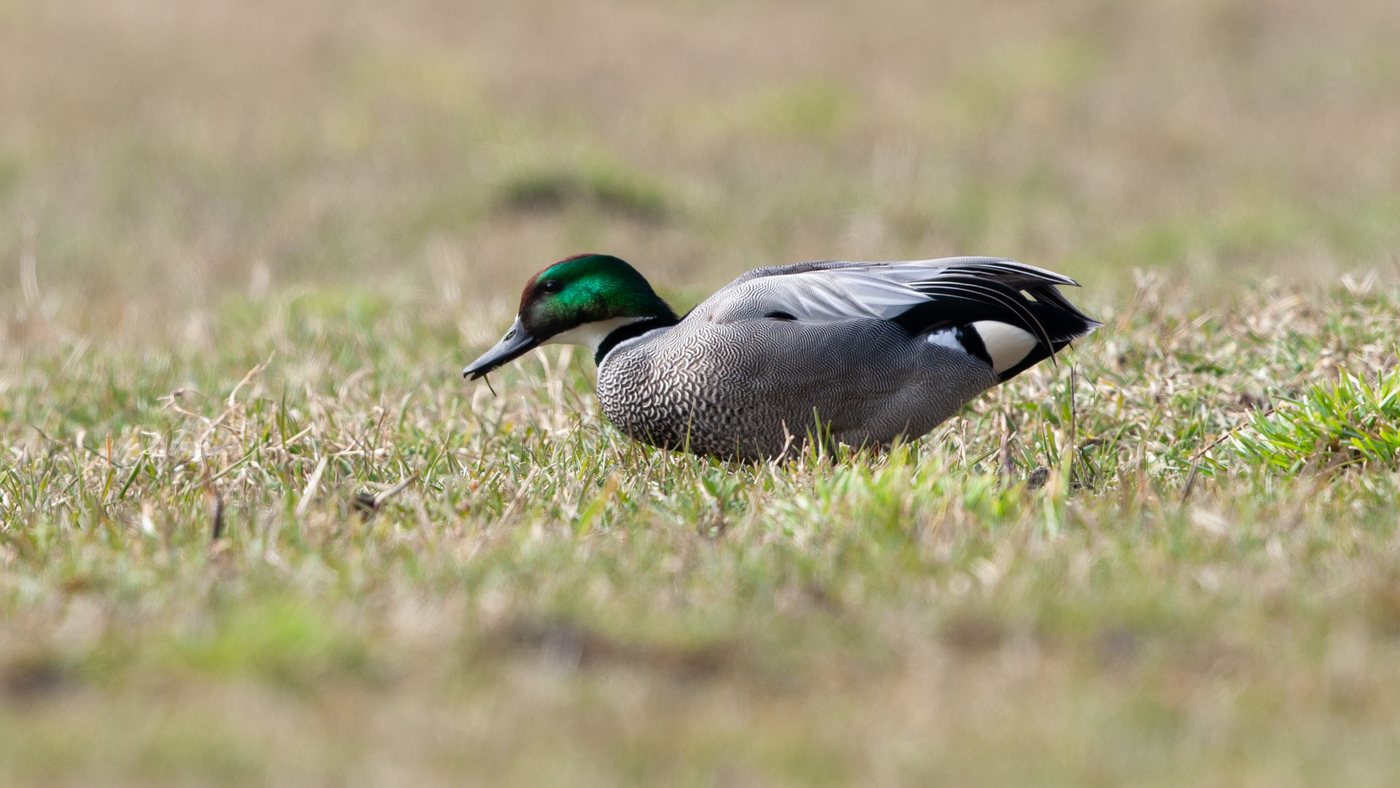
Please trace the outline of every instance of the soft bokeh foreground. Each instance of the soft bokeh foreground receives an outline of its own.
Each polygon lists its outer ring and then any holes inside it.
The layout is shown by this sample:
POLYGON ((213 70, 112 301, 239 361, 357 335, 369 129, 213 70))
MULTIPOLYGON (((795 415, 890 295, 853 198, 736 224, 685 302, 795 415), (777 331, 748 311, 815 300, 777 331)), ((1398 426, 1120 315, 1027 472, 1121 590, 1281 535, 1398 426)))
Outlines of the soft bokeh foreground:
POLYGON ((1400 298, 1400 6, 1386 0, 1323 2, 793 3, 329 3, 0 0, 0 784, 406 784, 517 783, 1388 784, 1400 766, 1400 382, 1395 371, 1400 298), (1001 254, 1064 271, 1087 285, 1073 296, 1107 325, 1078 349, 992 393, 924 441, 877 455, 809 456, 783 467, 722 464, 640 448, 599 422, 588 359, 551 348, 493 377, 497 393, 461 382, 457 371, 507 325, 520 282, 552 259, 591 249, 631 259, 682 307, 749 267, 805 259, 1001 254))

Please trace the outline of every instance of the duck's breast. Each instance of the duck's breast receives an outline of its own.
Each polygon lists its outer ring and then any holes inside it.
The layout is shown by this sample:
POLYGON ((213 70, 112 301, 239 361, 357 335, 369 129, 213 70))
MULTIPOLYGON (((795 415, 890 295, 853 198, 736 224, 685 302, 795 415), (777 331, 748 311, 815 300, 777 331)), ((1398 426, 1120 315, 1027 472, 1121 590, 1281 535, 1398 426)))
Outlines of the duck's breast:
POLYGON ((704 453, 777 454, 792 437, 802 439, 818 422, 835 437, 850 444, 885 443, 902 434, 913 438, 931 429, 997 380, 989 367, 960 349, 911 335, 887 321, 864 319, 815 323, 770 319, 723 323, 688 319, 672 329, 618 346, 599 370, 599 395, 605 415, 628 434, 656 445, 687 446, 704 453))

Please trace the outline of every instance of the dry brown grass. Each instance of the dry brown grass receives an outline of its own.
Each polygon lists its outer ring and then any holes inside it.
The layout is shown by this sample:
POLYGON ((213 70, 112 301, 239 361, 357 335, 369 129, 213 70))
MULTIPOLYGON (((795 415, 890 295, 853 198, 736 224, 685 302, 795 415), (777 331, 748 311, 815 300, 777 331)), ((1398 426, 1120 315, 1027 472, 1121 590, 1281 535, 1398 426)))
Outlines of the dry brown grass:
MULTIPOLYGON (((748 783, 1385 784, 1397 770, 1400 644, 1399 475, 1384 462, 1346 468, 1300 456, 1301 475, 1246 460, 1248 440, 1281 447, 1306 414, 1282 408, 1271 432, 1250 427, 1268 405, 1322 391, 1342 373, 1393 375, 1400 196, 1400 6, 1388 0, 1301 2, 812 3, 329 3, 0 0, 0 282, 0 718, 0 783, 460 783, 465 776, 522 783, 748 783), (642 450, 600 426, 584 368, 541 353, 497 382, 500 399, 456 380, 462 362, 499 334, 526 274, 584 248, 624 255, 684 304, 754 265, 813 258, 1002 254, 1065 271, 1089 285, 1077 298, 1109 325, 1070 358, 1078 370, 1042 368, 993 393, 917 448, 774 468, 729 466, 642 450), (353 500, 412 480, 368 519, 353 500), (999 446, 1007 420, 1017 426, 1004 477, 999 446), (210 542, 213 500, 223 503, 223 538, 210 542)), ((1354 422, 1390 430, 1394 414, 1374 407, 1354 422)))
POLYGON ((41 292, 70 299, 69 313, 101 314, 94 327, 123 320, 113 304, 156 303, 179 314, 234 295, 316 278, 355 287, 389 278, 411 287, 507 298, 524 274, 574 249, 603 248, 633 259, 669 287, 703 290, 760 263, 826 257, 1001 253, 1066 269, 1104 287, 1121 281, 1129 268, 1163 266, 1210 281, 1224 268, 1320 278, 1345 268, 1392 265, 1400 174, 1400 70, 1392 44, 1400 34, 1400 13, 1386 0, 1362 0, 1340 13, 1322 3, 1176 2, 939 3, 889 2, 857 12, 839 3, 516 4, 208 3, 124 2, 10 2, 0 34, 5 115, 0 121, 0 196, 13 220, 0 241, 9 281, 32 243, 41 292), (501 199, 519 179, 533 176, 633 181, 665 206, 664 220, 647 222, 581 197, 539 213, 505 210, 501 199))

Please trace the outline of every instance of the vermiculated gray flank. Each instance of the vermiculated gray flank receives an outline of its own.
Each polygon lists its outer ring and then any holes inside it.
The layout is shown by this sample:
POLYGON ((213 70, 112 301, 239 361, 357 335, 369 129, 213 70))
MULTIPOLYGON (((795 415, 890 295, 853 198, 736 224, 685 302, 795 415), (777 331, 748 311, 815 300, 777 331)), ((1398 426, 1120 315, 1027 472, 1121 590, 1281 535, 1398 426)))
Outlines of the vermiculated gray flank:
POLYGON ((1004 259, 968 258, 883 263, 823 262, 759 269, 745 274, 679 319, 632 267, 615 257, 583 254, 548 267, 527 283, 516 323, 498 345, 467 368, 465 375, 479 377, 545 341, 575 342, 591 346, 599 365, 597 387, 603 414, 626 435, 652 445, 710 455, 754 459, 793 456, 813 437, 856 446, 882 445, 927 433, 981 392, 1043 360, 1099 325, 1065 300, 1056 287, 1076 283, 1057 274, 1004 259))

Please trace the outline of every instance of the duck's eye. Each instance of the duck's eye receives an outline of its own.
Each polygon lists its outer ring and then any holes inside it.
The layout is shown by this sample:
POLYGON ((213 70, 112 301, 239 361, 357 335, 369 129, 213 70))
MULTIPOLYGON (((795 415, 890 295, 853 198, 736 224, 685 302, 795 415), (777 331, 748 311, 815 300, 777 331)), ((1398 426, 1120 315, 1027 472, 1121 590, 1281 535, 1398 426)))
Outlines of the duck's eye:
POLYGON ((547 280, 542 283, 542 288, 545 292, 552 293, 559 292, 562 287, 561 283, 557 280, 547 280))

